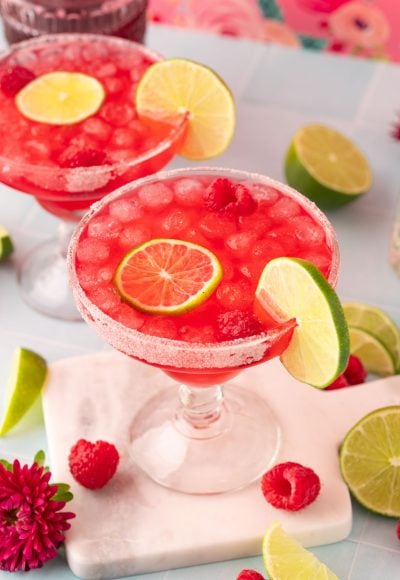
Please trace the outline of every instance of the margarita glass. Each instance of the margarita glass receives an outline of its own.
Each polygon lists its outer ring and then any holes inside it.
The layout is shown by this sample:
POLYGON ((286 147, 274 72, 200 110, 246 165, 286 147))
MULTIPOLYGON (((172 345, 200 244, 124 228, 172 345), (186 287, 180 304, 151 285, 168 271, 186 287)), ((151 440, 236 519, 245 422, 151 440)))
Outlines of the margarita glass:
POLYGON ((176 170, 165 172, 128 184, 92 206, 75 231, 69 250, 69 272, 76 303, 84 319, 114 348, 140 361, 159 368, 180 384, 178 399, 174 388, 162 388, 149 384, 153 396, 133 419, 130 434, 130 453, 137 464, 154 480, 167 487, 188 493, 217 493, 238 489, 257 479, 273 462, 279 447, 279 428, 268 405, 251 390, 223 384, 245 369, 280 355, 289 344, 296 320, 278 321, 268 315, 254 311, 255 288, 265 263, 278 256, 302 257, 316 264, 333 287, 337 281, 339 258, 336 236, 328 220, 314 204, 293 189, 269 178, 241 171, 205 168, 176 170), (121 299, 115 284, 116 268, 128 250, 148 240, 158 238, 178 239, 198 244, 212 251, 222 264, 223 277, 213 294, 190 312, 173 316, 162 316, 139 311, 121 299), (229 216, 204 206, 204 193, 220 186, 222 180, 244 188, 251 193, 252 207, 229 216))
POLYGON ((143 42, 146 28, 146 20, 147 0, 5 0, 0 0, 0 10, 4 24, 5 35, 9 44, 46 34, 63 33, 81 33, 104 34, 117 36, 138 42, 143 42))
POLYGON ((0 145, 0 180, 16 190, 33 195, 44 209, 61 219, 58 236, 33 249, 20 265, 18 275, 20 289, 25 300, 36 309, 51 316, 71 320, 80 319, 70 292, 66 275, 65 260, 67 248, 72 230, 75 224, 94 201, 127 182, 152 173, 164 167, 178 151, 184 137, 186 122, 182 119, 174 125, 149 128, 137 118, 134 102, 136 87, 145 70, 153 63, 162 59, 159 55, 139 44, 115 37, 91 35, 71 35, 57 34, 19 43, 0 55, 0 129, 3 135, 0 145), (27 79, 34 82, 54 71, 83 74, 102 89, 104 97, 99 108, 80 121, 67 124, 52 124, 46 121, 40 122, 26 117, 17 105, 20 85, 27 79))

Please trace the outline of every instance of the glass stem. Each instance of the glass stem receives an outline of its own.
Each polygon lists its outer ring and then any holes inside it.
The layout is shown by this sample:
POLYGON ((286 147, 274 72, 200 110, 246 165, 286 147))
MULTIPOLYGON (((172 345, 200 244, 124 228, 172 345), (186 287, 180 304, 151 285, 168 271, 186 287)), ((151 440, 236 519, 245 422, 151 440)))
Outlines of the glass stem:
POLYGON ((176 419, 179 430, 187 436, 195 438, 207 438, 216 436, 225 430, 223 407, 224 396, 223 387, 219 385, 210 387, 195 387, 181 384, 179 388, 179 396, 180 406, 176 414, 176 419))
POLYGON ((57 233, 60 255, 66 260, 68 248, 72 234, 76 226, 75 222, 72 222, 61 220, 58 226, 58 233, 57 233))

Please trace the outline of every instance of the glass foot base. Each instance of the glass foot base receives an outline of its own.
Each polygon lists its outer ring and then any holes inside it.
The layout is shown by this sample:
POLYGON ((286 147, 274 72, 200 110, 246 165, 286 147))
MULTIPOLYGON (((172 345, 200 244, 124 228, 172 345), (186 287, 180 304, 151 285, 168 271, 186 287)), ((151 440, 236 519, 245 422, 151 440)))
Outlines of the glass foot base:
POLYGON ((71 321, 83 320, 76 307, 69 285, 67 274, 66 259, 60 251, 58 238, 52 238, 32 250, 20 264, 18 272, 18 279, 21 295, 28 304, 36 310, 51 317, 71 321))
POLYGON ((280 442, 280 431, 271 409, 259 396, 243 388, 228 385, 225 389, 225 395, 221 413, 215 422, 203 429, 199 428, 194 429, 188 425, 177 408, 178 399, 176 389, 172 386, 152 397, 135 417, 131 426, 129 451, 133 460, 150 478, 163 486, 177 491, 194 494, 213 494, 237 490, 247 486, 259 478, 271 466, 277 455, 280 442))

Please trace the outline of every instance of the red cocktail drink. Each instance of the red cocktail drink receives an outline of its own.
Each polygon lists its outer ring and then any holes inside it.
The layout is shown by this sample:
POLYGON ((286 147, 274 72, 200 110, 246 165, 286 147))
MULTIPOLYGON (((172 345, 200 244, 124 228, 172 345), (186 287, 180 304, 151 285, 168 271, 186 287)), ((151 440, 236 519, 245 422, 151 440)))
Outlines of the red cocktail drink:
MULTIPOLYGON (((131 180, 151 174, 166 165, 178 150, 185 133, 185 121, 155 131, 137 119, 135 107, 135 93, 137 84, 147 68, 162 57, 139 44, 112 37, 89 35, 67 35, 59 34, 21 43, 0 56, 0 125, 3 135, 0 145, 0 180, 19 191, 33 195, 46 210, 69 222, 77 221, 92 202, 131 180), (101 89, 103 98, 99 107, 83 119, 65 123, 47 119, 38 121, 26 116, 18 105, 18 95, 30 84, 57 72, 81 74, 101 89)), ((48 283, 49 295, 43 296, 44 284, 38 283, 40 276, 45 280, 53 279, 53 274, 49 273, 66 249, 53 241, 42 252, 41 256, 33 254, 25 264, 20 275, 21 288, 27 301, 41 311, 60 318, 76 318, 76 312, 68 293, 66 281, 59 283, 48 283), (62 304, 54 301, 57 296, 62 298, 62 304)), ((68 241, 68 232, 73 226, 63 225, 64 236, 68 241)), ((63 98, 62 92, 56 98, 63 98)))
POLYGON ((267 261, 279 256, 301 257, 315 263, 332 285, 336 284, 339 258, 336 237, 328 221, 315 205, 291 188, 265 177, 244 172, 215 169, 189 170, 162 173, 125 186, 94 205, 78 227, 69 251, 70 273, 76 302, 83 316, 108 343, 125 354, 161 369, 180 383, 181 410, 174 409, 171 392, 157 394, 141 413, 132 430, 132 452, 139 464, 154 479, 167 486, 190 492, 212 492, 238 488, 257 478, 276 454, 278 434, 271 413, 263 402, 249 391, 227 387, 227 400, 223 404, 221 383, 248 367, 280 355, 289 343, 296 321, 278 321, 257 309, 254 298, 259 277, 267 261), (214 252, 222 266, 223 276, 215 291, 207 300, 189 312, 173 316, 158 315, 139 311, 122 299, 115 283, 115 273, 122 258, 131 248, 155 238, 179 239, 198 244, 214 252), (143 444, 144 439, 156 446, 155 433, 161 434, 166 426, 177 430, 186 440, 185 447, 190 469, 184 464, 172 473, 163 474, 147 459, 143 444), (191 458, 200 457, 202 444, 206 453, 213 453, 210 442, 204 447, 204 440, 218 440, 215 454, 208 460, 218 462, 225 451, 228 462, 233 462, 234 454, 255 447, 241 473, 227 478, 228 466, 221 467, 220 477, 215 475, 215 463, 208 477, 206 466, 202 465, 201 478, 191 458), (233 198, 228 196, 232 187, 237 192, 233 198), (154 438, 143 435, 153 429, 154 438))

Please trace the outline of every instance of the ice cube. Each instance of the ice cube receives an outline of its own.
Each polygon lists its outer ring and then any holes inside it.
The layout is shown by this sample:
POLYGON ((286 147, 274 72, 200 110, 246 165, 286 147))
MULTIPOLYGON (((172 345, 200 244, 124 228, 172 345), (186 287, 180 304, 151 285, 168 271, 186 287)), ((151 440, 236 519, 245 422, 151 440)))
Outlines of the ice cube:
POLYGON ((140 244, 151 239, 152 239, 152 233, 150 228, 144 225, 131 225, 124 228, 121 233, 119 237, 119 243, 122 248, 126 251, 128 249, 134 248, 140 244))
POLYGON ((133 308, 127 304, 121 303, 114 315, 115 320, 119 322, 125 326, 136 330, 140 329, 144 325, 145 316, 137 311, 133 308))
POLYGON ((101 286, 87 292, 88 296, 92 301, 95 304, 104 312, 107 314, 113 314, 120 306, 121 300, 115 288, 111 286, 102 287, 101 286))
POLYGON ((179 338, 187 342, 205 344, 209 343, 216 342, 216 339, 214 329, 212 325, 206 325, 198 327, 187 325, 182 325, 179 329, 179 338))
POLYGON ((178 180, 174 183, 174 187, 175 199, 181 204, 187 206, 197 206, 203 203, 203 194, 204 188, 200 180, 192 178, 183 178, 178 180))
POLYGON ((102 241, 94 238, 86 238, 81 240, 78 246, 77 251, 77 257, 80 262, 91 262, 95 264, 101 263, 106 261, 109 257, 110 253, 109 246, 102 241))
POLYGON ((118 237, 122 228, 122 224, 119 220, 112 216, 106 215, 95 217, 88 223, 88 236, 106 240, 110 239, 114 239, 118 237))
POLYGON ((110 103, 105 104, 102 108, 100 112, 100 116, 107 122, 117 127, 121 127, 126 125, 136 116, 135 110, 132 106, 126 103, 110 103))
POLYGON ((128 128, 118 128, 113 131, 111 139, 111 146, 125 149, 132 148, 136 149, 142 140, 141 136, 137 132, 128 128))
POLYGON ((82 130, 90 136, 101 141, 107 141, 111 134, 112 130, 109 124, 101 119, 93 117, 86 119, 82 124, 82 130))
POLYGON ((162 232, 168 236, 175 236, 181 232, 190 225, 191 221, 191 215, 187 212, 185 212, 179 209, 171 209, 160 216, 160 221, 159 221, 162 232))
POLYGON ((97 68, 96 71, 96 75, 97 77, 102 79, 106 77, 110 77, 114 76, 117 72, 117 67, 111 62, 107 62, 97 68))
POLYGON ((283 221, 293 217, 299 214, 301 210, 298 204, 293 200, 287 197, 283 197, 280 199, 270 207, 268 214, 273 220, 278 221, 283 221))
POLYGON ((122 199, 111 203, 109 207, 109 212, 111 216, 119 220, 124 223, 127 223, 139 219, 143 214, 143 209, 138 200, 134 199, 122 199))
POLYGON ((138 193, 139 198, 143 206, 156 211, 160 211, 168 206, 173 200, 173 193, 171 189, 165 184, 159 182, 157 183, 152 183, 141 187, 138 193))
POLYGON ((247 281, 243 280, 237 283, 231 282, 221 282, 216 291, 216 297, 219 303, 227 310, 239 309, 238 310, 246 309, 252 305, 254 297, 250 284, 247 281))
POLYGON ((251 232, 240 232, 229 235, 226 239, 225 245, 234 255, 239 256, 243 256, 249 253, 256 239, 256 235, 251 232))
POLYGON ((296 237, 301 244, 310 245, 318 245, 322 244, 325 239, 325 233, 323 229, 310 217, 305 215, 300 215, 302 216, 297 216, 291 220, 291 224, 294 229, 296 237))
POLYGON ((176 323, 172 320, 168 318, 160 317, 152 317, 147 319, 141 328, 142 333, 169 339, 173 339, 177 338, 177 330, 176 323))

